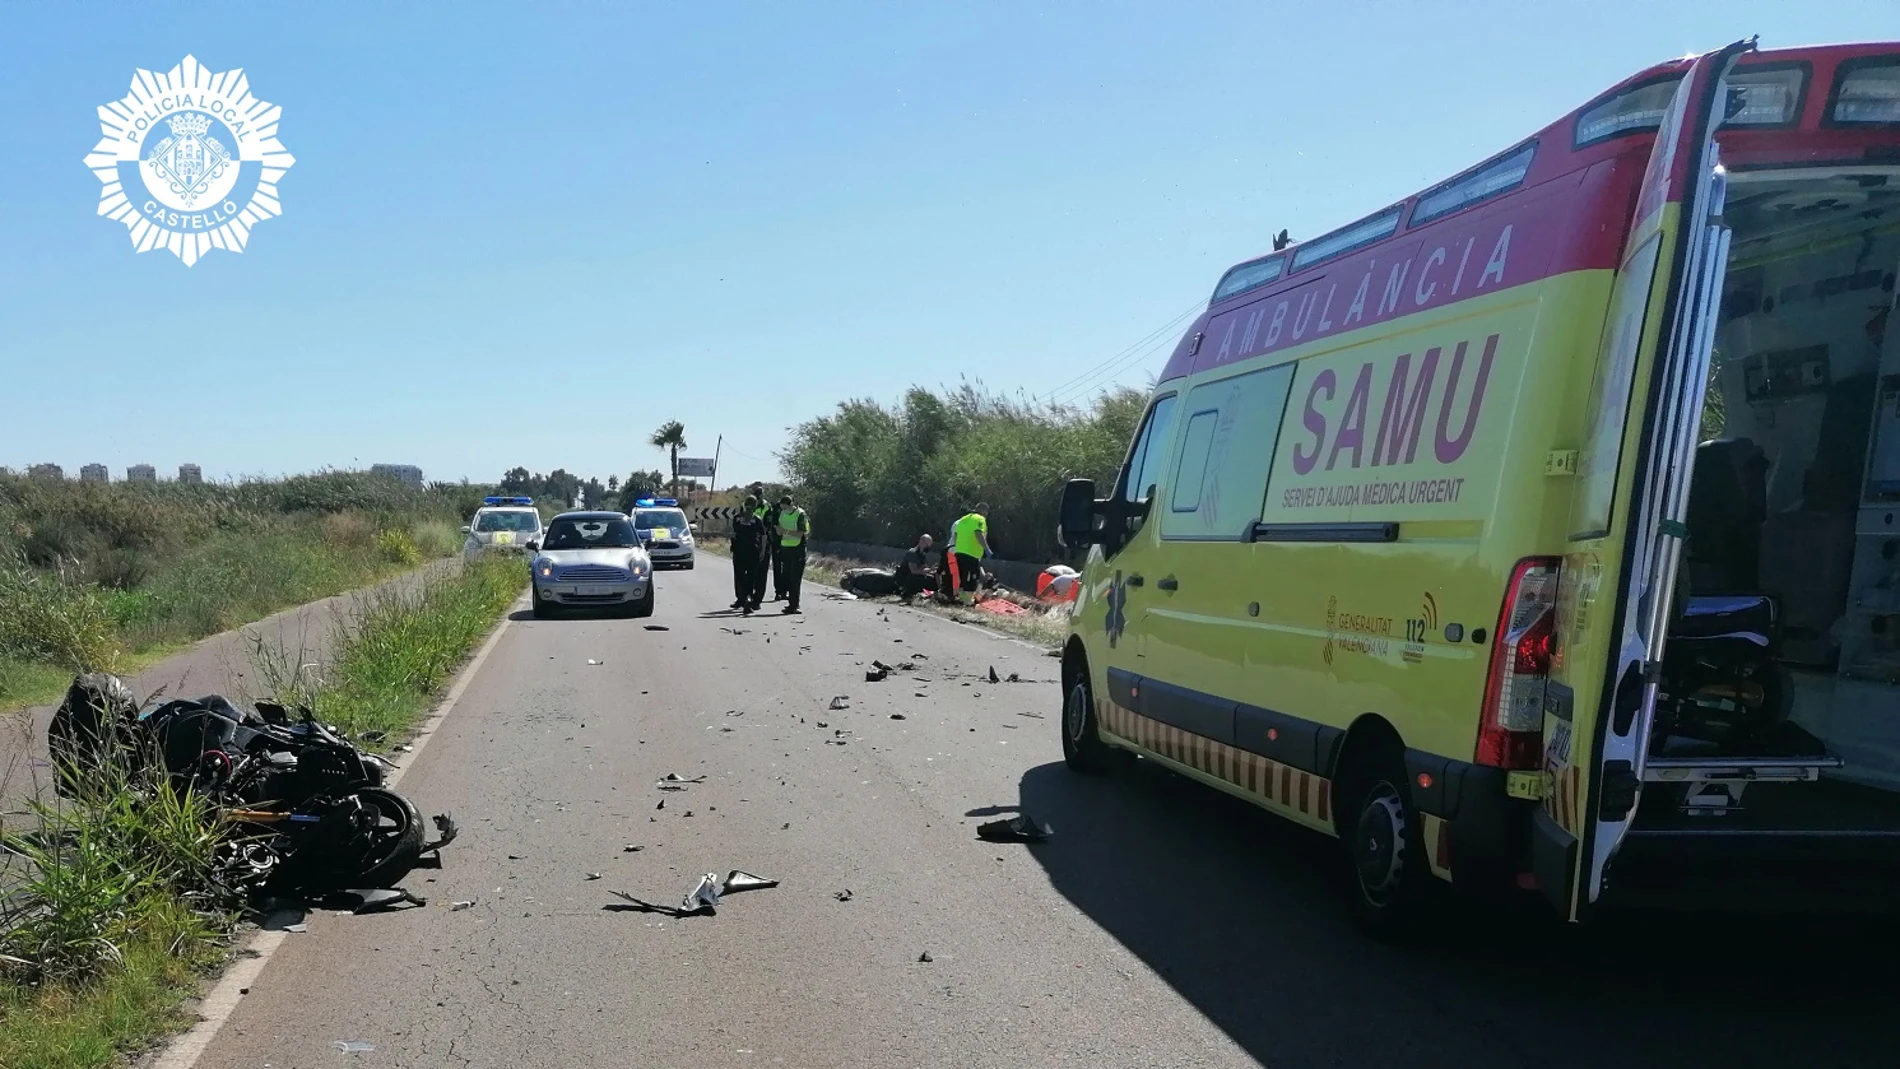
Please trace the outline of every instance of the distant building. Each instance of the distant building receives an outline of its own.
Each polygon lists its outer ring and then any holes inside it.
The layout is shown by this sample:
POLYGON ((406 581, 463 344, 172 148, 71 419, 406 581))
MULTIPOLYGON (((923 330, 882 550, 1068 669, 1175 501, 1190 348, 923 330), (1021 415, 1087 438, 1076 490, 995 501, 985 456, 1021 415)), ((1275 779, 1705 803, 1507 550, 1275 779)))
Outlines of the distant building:
POLYGON ((156 482, 156 471, 154 466, 150 464, 135 464, 127 468, 126 478, 128 482, 136 482, 151 483, 156 482))
POLYGON ((64 479, 63 469, 60 465, 51 463, 32 464, 27 471, 30 477, 53 479, 64 479))
POLYGON ((103 464, 93 463, 82 466, 79 477, 81 482, 100 483, 109 482, 109 473, 107 467, 103 464))
POLYGON ((201 467, 194 463, 184 463, 179 466, 177 479, 178 483, 202 483, 203 479, 201 467))
POLYGON ((423 472, 419 467, 412 465, 390 464, 373 464, 370 470, 372 474, 390 477, 412 487, 419 488, 423 487, 423 472))

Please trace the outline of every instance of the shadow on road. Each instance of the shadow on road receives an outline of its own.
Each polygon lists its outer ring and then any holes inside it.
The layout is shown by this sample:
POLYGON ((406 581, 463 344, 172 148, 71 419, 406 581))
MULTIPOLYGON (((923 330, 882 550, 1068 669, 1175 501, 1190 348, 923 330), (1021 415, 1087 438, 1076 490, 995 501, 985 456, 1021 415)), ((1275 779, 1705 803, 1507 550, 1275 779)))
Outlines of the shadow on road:
POLYGON ((1578 931, 1539 917, 1503 917, 1468 903, 1452 906, 1426 941, 1402 948, 1373 943, 1350 926, 1326 868, 1332 842, 1144 762, 1104 778, 1081 778, 1057 763, 1030 769, 1020 783, 1022 809, 1055 828, 1052 840, 1028 848, 1060 893, 1138 956, 1262 1064, 1282 1069, 1316 1066, 1668 1066, 1893 1065, 1897 1034, 1889 1013, 1900 983, 1893 928, 1862 922, 1693 917, 1639 918, 1578 931))

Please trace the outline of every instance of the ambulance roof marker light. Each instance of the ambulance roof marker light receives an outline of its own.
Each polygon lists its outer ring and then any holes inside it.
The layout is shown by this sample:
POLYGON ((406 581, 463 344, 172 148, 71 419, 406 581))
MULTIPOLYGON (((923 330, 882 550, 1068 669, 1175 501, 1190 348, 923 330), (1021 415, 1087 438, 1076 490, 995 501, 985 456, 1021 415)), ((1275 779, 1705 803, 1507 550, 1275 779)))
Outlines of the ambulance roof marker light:
POLYGON ((1586 109, 1576 121, 1572 147, 1581 148, 1627 133, 1658 130, 1683 76, 1677 74, 1628 88, 1586 109))
POLYGON ((1790 65, 1738 70, 1727 78, 1729 101, 1723 126, 1757 128, 1787 126, 1797 121, 1809 73, 1805 66, 1790 65))
POLYGON ((1837 78, 1828 114, 1829 124, 1839 126, 1900 125, 1900 55, 1844 68, 1837 78))
POLYGON ((1407 225, 1414 227, 1449 214, 1521 185, 1527 176, 1538 146, 1535 140, 1516 147, 1444 183, 1419 197, 1407 225))

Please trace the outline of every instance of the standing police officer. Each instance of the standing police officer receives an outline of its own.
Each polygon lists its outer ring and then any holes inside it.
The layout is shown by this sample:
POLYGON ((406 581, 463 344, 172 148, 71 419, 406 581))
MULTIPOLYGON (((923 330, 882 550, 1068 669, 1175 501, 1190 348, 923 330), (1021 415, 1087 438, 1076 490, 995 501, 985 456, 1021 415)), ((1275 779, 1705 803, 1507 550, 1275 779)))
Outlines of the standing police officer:
POLYGON ((808 520, 805 511, 794 504, 791 494, 787 493, 780 497, 777 510, 778 558, 783 585, 780 589, 788 603, 784 612, 790 614, 801 612, 799 606, 802 577, 806 561, 806 542, 809 532, 808 520))
POLYGON ((787 587, 784 578, 782 552, 777 534, 779 527, 779 506, 772 503, 764 492, 762 485, 755 485, 755 492, 761 500, 761 519, 768 533, 767 565, 769 569, 774 602, 785 600, 787 587))
POLYGON ((771 541, 776 532, 768 532, 762 520, 763 506, 757 495, 749 495, 737 517, 733 520, 732 555, 734 573, 735 597, 732 607, 748 613, 758 610, 762 601, 771 541))

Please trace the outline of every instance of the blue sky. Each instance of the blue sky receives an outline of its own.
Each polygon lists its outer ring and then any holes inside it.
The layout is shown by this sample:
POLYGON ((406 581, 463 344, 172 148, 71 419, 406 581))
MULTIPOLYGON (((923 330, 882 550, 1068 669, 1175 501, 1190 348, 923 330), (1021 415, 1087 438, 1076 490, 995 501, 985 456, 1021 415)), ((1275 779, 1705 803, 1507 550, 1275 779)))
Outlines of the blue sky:
POLYGON ((430 477, 492 479, 514 464, 600 476, 661 463, 644 438, 664 419, 682 419, 694 454, 726 437, 722 482, 771 476, 787 428, 853 395, 895 400, 906 386, 978 378, 994 388, 1083 399, 1091 387, 1146 381, 1175 333, 1131 351, 1100 380, 1072 381, 1201 302, 1224 266, 1265 250, 1274 231, 1310 237, 1476 162, 1649 63, 1759 33, 1764 47, 1900 37, 1893 0, 1546 3, 867 3, 847 4, 0 4, 0 97, 9 102, 0 185, 0 465, 108 463, 199 463, 212 478, 386 462, 418 463, 430 477), (284 215, 260 225, 243 255, 214 253, 190 269, 163 251, 136 256, 122 226, 95 216, 100 186, 80 162, 99 137, 95 108, 124 94, 135 68, 170 69, 189 52, 213 70, 244 67, 258 96, 283 106, 282 141, 298 161, 281 185, 284 215))

